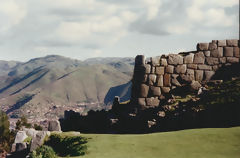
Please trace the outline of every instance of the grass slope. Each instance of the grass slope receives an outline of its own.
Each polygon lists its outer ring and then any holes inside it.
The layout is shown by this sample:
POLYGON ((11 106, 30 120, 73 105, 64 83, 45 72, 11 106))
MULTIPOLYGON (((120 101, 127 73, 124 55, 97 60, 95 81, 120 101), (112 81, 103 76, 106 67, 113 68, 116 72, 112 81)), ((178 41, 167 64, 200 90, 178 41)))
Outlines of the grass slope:
POLYGON ((88 154, 87 154, 81 158, 239 158, 240 154, 240 127, 236 127, 232 128, 223 128, 201 129, 186 130, 173 132, 155 133, 151 134, 137 135, 129 135, 89 134, 82 134, 82 136, 90 138, 88 144, 88 154))

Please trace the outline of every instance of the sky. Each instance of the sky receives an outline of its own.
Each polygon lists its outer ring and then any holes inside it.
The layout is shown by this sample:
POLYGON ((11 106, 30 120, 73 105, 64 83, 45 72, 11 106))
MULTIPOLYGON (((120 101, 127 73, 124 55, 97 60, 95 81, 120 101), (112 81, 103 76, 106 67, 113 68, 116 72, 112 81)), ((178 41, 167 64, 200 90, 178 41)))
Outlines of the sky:
POLYGON ((9 60, 26 61, 32 58, 40 57, 52 54, 64 56, 82 60, 94 57, 134 57, 140 53, 148 57, 164 54, 195 50, 197 42, 209 42, 215 39, 239 39, 239 0, 20 0, 0 0, 0 60, 9 60))

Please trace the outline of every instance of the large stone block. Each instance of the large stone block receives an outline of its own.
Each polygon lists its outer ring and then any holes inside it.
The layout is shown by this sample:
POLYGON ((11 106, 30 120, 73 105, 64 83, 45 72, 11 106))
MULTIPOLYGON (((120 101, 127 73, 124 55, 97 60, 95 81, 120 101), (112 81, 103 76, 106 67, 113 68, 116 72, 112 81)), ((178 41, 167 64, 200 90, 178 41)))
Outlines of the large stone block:
POLYGON ((20 143, 24 141, 28 136, 27 136, 25 131, 18 131, 15 137, 14 143, 20 143))
POLYGON ((187 68, 193 69, 197 69, 198 65, 196 64, 187 64, 187 68))
POLYGON ((148 74, 145 74, 143 79, 143 83, 146 83, 148 79, 148 74))
POLYGON ((219 67, 217 66, 219 65, 215 65, 211 68, 215 71, 217 71, 219 67))
POLYGON ((195 91, 199 90, 199 87, 200 89, 202 85, 197 81, 192 81, 190 85, 191 89, 195 90, 195 91))
POLYGON ((233 55, 233 47, 224 47, 224 56, 227 57, 232 57, 233 55))
POLYGON ((218 47, 222 47, 226 46, 226 40, 217 40, 218 47))
POLYGON ((198 69, 203 70, 212 70, 212 67, 208 65, 198 65, 198 69))
POLYGON ((160 56, 156 56, 158 57, 151 57, 151 62, 153 66, 159 66, 160 64, 160 56))
POLYGON ((172 73, 170 74, 174 73, 174 66, 172 65, 168 65, 167 67, 166 65, 165 72, 168 73, 172 73))
POLYGON ((146 98, 147 106, 152 107, 154 107, 159 106, 160 100, 159 101, 158 97, 152 97, 150 98, 146 98))
POLYGON ((223 57, 223 49, 224 48, 220 47, 219 48, 211 51, 211 57, 223 57))
POLYGON ((226 62, 226 57, 221 57, 223 58, 219 58, 219 62, 223 64, 227 63, 226 62))
POLYGON ((146 64, 145 67, 146 71, 145 72, 149 74, 150 72, 151 74, 151 65, 150 64, 146 64))
POLYGON ((152 66, 151 73, 154 74, 156 69, 156 67, 152 66))
POLYGON ((214 71, 205 71, 205 80, 207 81, 211 80, 211 79, 215 73, 214 71))
POLYGON ((209 50, 213 50, 217 49, 217 44, 212 42, 210 43, 209 44, 209 50))
POLYGON ((163 58, 161 58, 161 62, 160 62, 162 66, 167 66, 168 64, 167 63, 167 59, 163 58))
POLYGON ((135 59, 135 66, 144 66, 145 64, 145 56, 143 55, 137 55, 135 59))
POLYGON ((202 70, 195 70, 195 80, 201 82, 203 79, 204 71, 202 70))
POLYGON ((227 45, 227 46, 232 47, 237 47, 238 45, 238 40, 236 39, 230 39, 232 40, 228 40, 226 41, 227 45))
POLYGON ((157 80, 157 86, 163 86, 163 75, 158 75, 157 80))
POLYGON ((37 133, 35 137, 33 137, 31 141, 30 152, 32 152, 32 151, 37 149, 39 146, 43 145, 45 137, 48 135, 50 135, 49 132, 50 131, 41 131, 37 133))
POLYGON ((175 65, 183 64, 183 57, 181 55, 175 54, 170 54, 168 58, 168 64, 175 65))
POLYGON ((157 78, 155 74, 150 74, 149 77, 149 85, 154 85, 156 81, 156 77, 157 78))
POLYGON ((165 87, 170 86, 171 86, 171 78, 170 74, 164 74, 164 86, 167 86, 165 87))
POLYGON ((148 86, 145 84, 141 84, 140 98, 141 97, 147 97, 148 95, 149 90, 149 86, 148 86))
POLYGON ((49 121, 48 127, 48 131, 61 131, 61 129, 60 122, 57 120, 52 120, 54 121, 49 121))
POLYGON ((138 98, 138 105, 142 106, 140 107, 145 107, 146 105, 146 99, 144 98, 138 98))
POLYGON ((208 50, 209 44, 210 43, 198 43, 197 46, 197 50, 199 51, 208 50))
POLYGON ((180 74, 181 78, 186 81, 188 82, 192 82, 190 81, 195 80, 194 71, 193 69, 187 69, 187 70, 186 74, 180 74))
POLYGON ((162 93, 169 93, 171 89, 169 88, 171 87, 161 87, 162 93))
POLYGON ((164 71, 165 67, 161 66, 162 67, 156 67, 156 74, 160 75, 164 75, 164 71))
POLYGON ((230 63, 238 63, 239 62, 239 58, 235 57, 227 57, 227 62, 230 63))
POLYGON ((219 64, 219 59, 217 58, 211 57, 207 57, 206 59, 206 63, 209 65, 215 65, 219 64))
POLYGON ((209 52, 211 51, 204 51, 204 55, 207 57, 209 57, 211 53, 209 52))
POLYGON ((176 86, 181 86, 181 85, 178 80, 177 78, 180 76, 176 74, 172 74, 171 77, 171 83, 176 86))
POLYGON ((160 96, 161 95, 161 91, 160 87, 156 87, 152 86, 150 87, 151 93, 153 96, 160 96))
POLYGON ((238 57, 239 59, 240 55, 240 51, 239 47, 233 47, 233 51, 234 57, 238 57))
POLYGON ((184 59, 184 63, 187 64, 192 64, 193 63, 194 55, 195 54, 191 53, 190 54, 185 56, 184 59))
POLYGON ((194 61, 195 64, 204 64, 205 60, 205 57, 203 52, 199 52, 195 54, 194 61))
POLYGON ((177 65, 175 68, 176 73, 181 73, 182 74, 186 72, 187 68, 186 64, 182 64, 184 65, 177 65))

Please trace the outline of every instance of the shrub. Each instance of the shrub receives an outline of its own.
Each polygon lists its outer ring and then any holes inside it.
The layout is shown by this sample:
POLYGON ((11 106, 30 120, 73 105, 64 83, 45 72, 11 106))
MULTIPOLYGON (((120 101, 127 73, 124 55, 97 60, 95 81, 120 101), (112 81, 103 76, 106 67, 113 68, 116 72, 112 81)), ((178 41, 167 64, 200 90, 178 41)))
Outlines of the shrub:
POLYGON ((19 119, 16 123, 16 130, 20 130, 21 128, 21 127, 25 126, 26 128, 30 128, 33 126, 29 123, 28 122, 28 121, 26 117, 24 116, 23 115, 20 119, 20 121, 19 119))
POLYGON ((37 149, 30 154, 30 158, 57 158, 57 156, 52 148, 48 146, 44 145, 37 148, 37 149))
POLYGON ((76 156, 85 155, 87 148, 87 146, 85 145, 87 141, 86 138, 85 138, 78 136, 62 136, 59 134, 52 134, 46 142, 45 144, 51 146, 54 150, 59 156, 76 156))
POLYGON ((43 129, 42 126, 35 124, 34 125, 34 129, 36 130, 40 130, 41 131, 43 129))

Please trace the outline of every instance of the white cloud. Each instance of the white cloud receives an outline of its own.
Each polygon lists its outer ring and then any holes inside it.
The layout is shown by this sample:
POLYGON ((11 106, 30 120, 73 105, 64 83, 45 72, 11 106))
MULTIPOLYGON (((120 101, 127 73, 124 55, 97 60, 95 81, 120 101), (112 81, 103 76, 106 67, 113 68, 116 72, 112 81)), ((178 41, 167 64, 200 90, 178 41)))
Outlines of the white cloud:
POLYGON ((152 20, 153 19, 157 16, 159 11, 159 7, 161 6, 161 1, 159 0, 143 0, 144 4, 146 5, 148 10, 148 14, 147 16, 148 20, 152 20))

